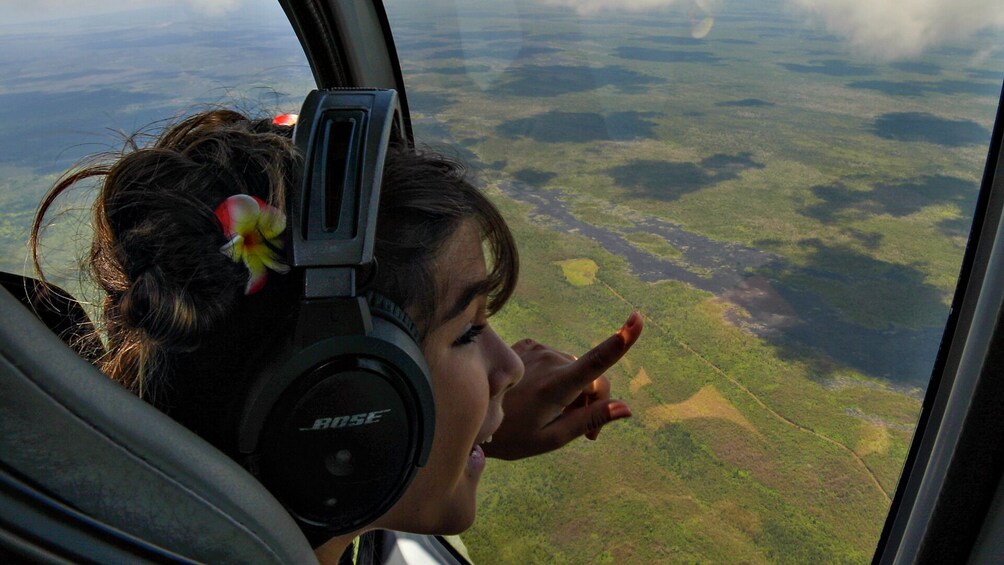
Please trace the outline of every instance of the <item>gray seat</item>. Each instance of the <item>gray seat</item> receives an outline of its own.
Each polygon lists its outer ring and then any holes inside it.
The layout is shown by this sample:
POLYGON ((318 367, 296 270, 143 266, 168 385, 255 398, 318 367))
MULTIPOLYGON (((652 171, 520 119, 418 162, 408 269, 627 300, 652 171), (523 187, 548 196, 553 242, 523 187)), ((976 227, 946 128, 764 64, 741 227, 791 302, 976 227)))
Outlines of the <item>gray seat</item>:
POLYGON ((308 543, 281 505, 247 472, 212 446, 117 385, 72 351, 11 294, 0 289, 0 549, 0 556, 101 561, 304 563, 317 562, 308 543))

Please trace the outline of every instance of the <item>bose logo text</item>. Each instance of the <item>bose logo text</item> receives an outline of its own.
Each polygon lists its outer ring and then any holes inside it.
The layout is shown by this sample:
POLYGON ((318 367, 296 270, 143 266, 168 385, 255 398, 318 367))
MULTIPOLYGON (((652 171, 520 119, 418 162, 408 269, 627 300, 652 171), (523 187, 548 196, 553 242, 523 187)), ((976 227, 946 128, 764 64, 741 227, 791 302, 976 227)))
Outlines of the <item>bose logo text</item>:
POLYGON ((316 419, 311 427, 298 428, 301 431, 306 431, 330 429, 334 429, 367 425, 379 422, 384 414, 390 412, 390 408, 381 410, 351 415, 320 418, 316 419))

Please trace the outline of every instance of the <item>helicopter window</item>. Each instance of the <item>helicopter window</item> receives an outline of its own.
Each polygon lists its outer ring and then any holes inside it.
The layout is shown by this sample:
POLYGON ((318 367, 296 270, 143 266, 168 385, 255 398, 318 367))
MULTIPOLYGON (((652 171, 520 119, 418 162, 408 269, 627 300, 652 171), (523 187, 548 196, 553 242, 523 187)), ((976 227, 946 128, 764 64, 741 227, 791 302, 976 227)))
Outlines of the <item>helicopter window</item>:
POLYGON ((1002 13, 969 21, 944 1, 941 11, 905 3, 886 14, 870 2, 821 3, 537 1, 431 2, 386 1, 417 140, 449 148, 478 166, 483 184, 508 217, 519 241, 523 270, 518 294, 493 323, 510 342, 527 336, 580 354, 635 308, 647 318, 645 334, 612 375, 614 394, 632 405, 634 418, 605 428, 596 445, 582 440, 548 456, 489 466, 482 486, 478 522, 463 536, 475 562, 868 561, 875 550, 911 441, 944 328, 968 236, 1004 73, 1002 13))
MULTIPOLYGON (((636 307, 646 318, 646 334, 611 376, 615 396, 629 401, 636 416, 606 428, 596 444, 578 441, 554 454, 514 463, 493 462, 482 485, 479 520, 463 537, 476 562, 832 561, 866 561, 874 549, 912 437, 965 247, 1004 70, 1004 34, 989 25, 1002 16, 968 19, 947 0, 927 14, 897 3, 897 14, 827 7, 812 1, 756 3, 511 0, 424 3, 396 0, 387 3, 418 140, 446 146, 479 167, 481 179, 517 233, 523 260, 523 282, 511 305, 492 322, 511 341, 528 336, 576 353, 587 349, 636 307), (927 18, 924 34, 903 25, 927 18)), ((0 271, 24 272, 27 233, 35 206, 57 175, 82 156, 120 147, 124 136, 188 108, 217 103, 257 111, 294 111, 313 84, 309 67, 280 7, 270 0, 214 2, 34 2, 5 7, 0 60, 0 271)), ((44 240, 48 276, 78 296, 91 297, 76 275, 85 242, 88 194, 78 194, 44 240)))
MULTIPOLYGON (((26 274, 27 234, 39 199, 61 173, 84 156, 121 149, 126 138, 138 130, 151 132, 171 118, 215 105, 240 108, 252 114, 297 111, 304 95, 314 84, 309 65, 281 7, 272 0, 201 2, 39 2, 6 6, 0 34, 6 47, 0 54, 0 230, 0 270, 26 274)), ((43 244, 46 277, 86 301, 94 296, 91 290, 80 285, 79 261, 87 247, 88 205, 93 196, 82 191, 60 205, 65 211, 47 231, 43 244)))

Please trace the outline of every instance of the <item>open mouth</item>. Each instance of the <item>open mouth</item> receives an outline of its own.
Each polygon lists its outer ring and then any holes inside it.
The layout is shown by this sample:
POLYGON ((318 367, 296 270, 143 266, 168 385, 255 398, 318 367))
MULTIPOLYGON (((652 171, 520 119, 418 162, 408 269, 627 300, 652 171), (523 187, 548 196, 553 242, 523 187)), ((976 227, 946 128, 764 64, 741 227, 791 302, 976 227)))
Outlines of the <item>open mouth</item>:
POLYGON ((490 434, 483 439, 476 441, 471 450, 471 454, 474 455, 480 453, 480 457, 484 457, 483 446, 491 443, 493 438, 492 434, 490 434))
POLYGON ((494 433, 498 428, 502 420, 501 410, 499 410, 499 415, 494 421, 492 425, 487 426, 486 433, 480 434, 473 445, 468 458, 468 470, 479 473, 485 468, 486 458, 483 446, 491 443, 494 433))
POLYGON ((488 426, 482 425, 482 432, 477 436, 472 450, 492 442, 494 431, 497 431, 501 424, 504 416, 500 406, 499 406, 496 413, 492 416, 489 416, 488 422, 491 422, 488 426))

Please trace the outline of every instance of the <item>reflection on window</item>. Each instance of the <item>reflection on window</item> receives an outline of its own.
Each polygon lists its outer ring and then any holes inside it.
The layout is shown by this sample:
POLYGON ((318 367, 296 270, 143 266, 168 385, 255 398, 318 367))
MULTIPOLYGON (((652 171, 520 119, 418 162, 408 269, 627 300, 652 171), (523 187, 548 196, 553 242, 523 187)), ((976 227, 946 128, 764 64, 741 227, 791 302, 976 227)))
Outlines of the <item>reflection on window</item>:
MULTIPOLYGON (((0 271, 24 272, 27 252, 26 237, 36 205, 58 175, 84 156, 121 149, 125 137, 139 130, 154 131, 168 119, 216 104, 238 107, 253 114, 296 110, 313 83, 310 69, 280 6, 272 0, 179 3, 154 0, 140 4, 117 0, 99 3, 33 2, 7 6, 0 32, 4 49, 0 51, 0 212, 0 271)), ((77 262, 87 245, 86 211, 91 195, 78 194, 79 200, 63 202, 68 211, 47 233, 44 256, 52 263, 46 275, 78 296, 90 294, 78 287, 77 262)))
POLYGON ((605 430, 595 445, 584 440, 550 456, 514 463, 492 461, 482 482, 478 523, 464 536, 476 562, 865 562, 870 560, 900 475, 946 318, 968 233, 1004 72, 1004 35, 984 25, 993 17, 962 19, 947 1, 939 11, 905 5, 886 15, 882 3, 745 3, 686 3, 542 0, 445 3, 387 2, 417 135, 422 141, 455 146, 462 157, 480 163, 482 182, 507 214, 522 247, 522 284, 512 304, 494 323, 511 342, 526 336, 578 353, 592 346, 636 307, 646 316, 647 333, 611 377, 616 395, 632 404, 635 418, 605 430))

